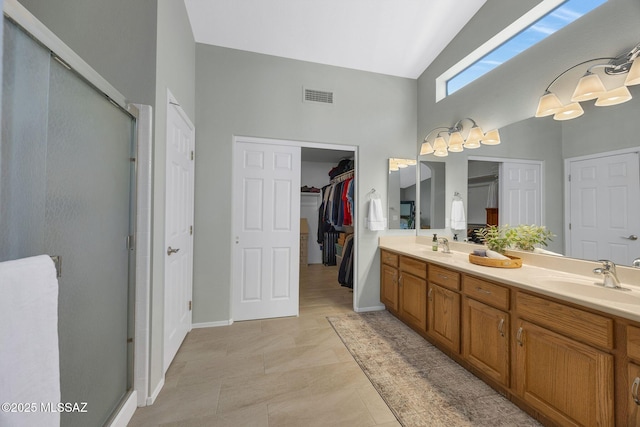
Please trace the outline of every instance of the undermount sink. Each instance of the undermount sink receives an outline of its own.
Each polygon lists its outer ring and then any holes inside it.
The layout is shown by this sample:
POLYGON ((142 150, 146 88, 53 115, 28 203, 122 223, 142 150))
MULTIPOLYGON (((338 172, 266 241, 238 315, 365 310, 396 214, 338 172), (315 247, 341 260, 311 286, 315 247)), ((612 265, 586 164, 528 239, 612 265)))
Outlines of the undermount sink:
POLYGON ((536 284, 546 289, 554 291, 559 291, 581 297, 621 303, 634 304, 640 304, 640 292, 630 290, 623 285, 623 289, 607 288, 601 285, 602 279, 595 278, 592 280, 574 277, 540 277, 535 279, 536 284))

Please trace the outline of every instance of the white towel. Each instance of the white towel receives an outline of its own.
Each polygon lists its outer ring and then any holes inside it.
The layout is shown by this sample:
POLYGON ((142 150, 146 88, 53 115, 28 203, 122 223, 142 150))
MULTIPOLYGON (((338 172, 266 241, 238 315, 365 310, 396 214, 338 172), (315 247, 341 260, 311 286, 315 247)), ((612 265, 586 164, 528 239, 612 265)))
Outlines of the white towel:
POLYGON ((496 181, 492 181, 489 186, 488 191, 487 199, 487 203, 486 207, 489 208, 497 208, 498 206, 498 198, 497 185, 498 185, 496 181))
POLYGON ((533 249, 533 253, 543 254, 548 255, 559 256, 563 256, 563 254, 554 252, 553 251, 545 250, 546 249, 536 247, 536 248, 533 249))
POLYGON ((386 223, 383 212, 381 200, 378 198, 372 198, 369 202, 368 216, 367 221, 367 226, 370 230, 377 231, 385 230, 386 223))
POLYGON ((450 228, 453 230, 465 230, 467 228, 463 202, 460 200, 455 200, 452 202, 451 215, 451 221, 450 228))
POLYGON ((47 427, 61 425, 59 412, 43 411, 41 405, 51 404, 54 408, 60 401, 60 387, 58 329, 58 286, 54 264, 49 256, 43 255, 14 261, 0 262, 0 403, 37 404, 37 410, 30 412, 10 412, 0 411, 0 425, 16 427, 39 426, 47 427))

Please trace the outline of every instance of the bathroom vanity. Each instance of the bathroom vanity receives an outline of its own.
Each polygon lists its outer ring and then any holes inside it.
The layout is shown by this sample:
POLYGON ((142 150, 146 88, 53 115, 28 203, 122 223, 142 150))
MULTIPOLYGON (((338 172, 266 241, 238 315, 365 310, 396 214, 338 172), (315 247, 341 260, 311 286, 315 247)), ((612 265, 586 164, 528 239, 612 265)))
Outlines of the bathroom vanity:
POLYGON ((593 284, 603 278, 590 275, 598 263, 523 253, 524 266, 517 269, 490 268, 469 263, 468 256, 475 246, 452 242, 452 253, 433 252, 427 238, 389 236, 380 238, 380 298, 389 311, 460 364, 547 426, 640 426, 640 270, 619 268, 619 278, 628 291, 608 289, 593 284))

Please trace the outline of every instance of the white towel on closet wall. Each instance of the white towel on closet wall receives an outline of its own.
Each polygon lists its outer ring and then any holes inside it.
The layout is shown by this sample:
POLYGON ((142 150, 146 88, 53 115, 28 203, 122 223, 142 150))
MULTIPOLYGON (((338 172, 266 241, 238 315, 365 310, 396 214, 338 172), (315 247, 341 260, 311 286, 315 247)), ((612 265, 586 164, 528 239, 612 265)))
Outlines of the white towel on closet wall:
POLYGON ((386 221, 383 214, 382 205, 380 198, 374 198, 372 197, 369 202, 368 216, 367 221, 366 220, 368 229, 375 231, 380 231, 385 230, 386 225, 386 221))
POLYGON ((464 210, 464 206, 462 200, 455 200, 452 202, 451 215, 451 221, 450 226, 452 230, 465 230, 467 226, 466 221, 464 210))
POLYGON ((19 403, 35 403, 38 409, 33 412, 10 412, 0 411, 0 425, 17 427, 28 426, 56 427, 60 425, 60 416, 58 412, 42 411, 40 403, 57 405, 60 401, 60 386, 58 332, 58 286, 55 267, 50 257, 43 255, 12 261, 0 262, 0 402, 19 403))

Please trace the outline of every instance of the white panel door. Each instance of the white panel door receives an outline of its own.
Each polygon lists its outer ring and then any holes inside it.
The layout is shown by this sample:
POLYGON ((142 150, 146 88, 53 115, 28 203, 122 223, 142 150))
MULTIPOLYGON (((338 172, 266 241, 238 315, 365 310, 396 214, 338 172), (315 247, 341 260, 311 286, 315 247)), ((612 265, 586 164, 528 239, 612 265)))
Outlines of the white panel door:
POLYGON ((178 350, 187 333, 191 330, 191 300, 192 296, 193 244, 192 233, 194 197, 194 127, 178 104, 174 100, 168 104, 167 115, 167 125, 165 213, 165 245, 164 254, 165 260, 164 367, 166 371, 178 350))
POLYGON ((569 204, 570 212, 569 216, 570 220, 568 256, 594 260, 607 259, 619 264, 630 265, 634 258, 640 257, 640 242, 636 239, 640 232, 640 178, 638 153, 628 153, 584 160, 570 161, 569 204))
POLYGON ((237 321, 298 315, 300 178, 301 160, 300 147, 282 146, 238 141, 235 145, 233 194, 234 214, 233 293, 233 319, 237 321))
POLYGON ((524 224, 530 225, 534 224, 538 225, 542 225, 542 198, 541 165, 538 163, 527 163, 505 162, 501 164, 500 181, 501 194, 499 215, 501 224, 507 224, 513 226, 524 224))

